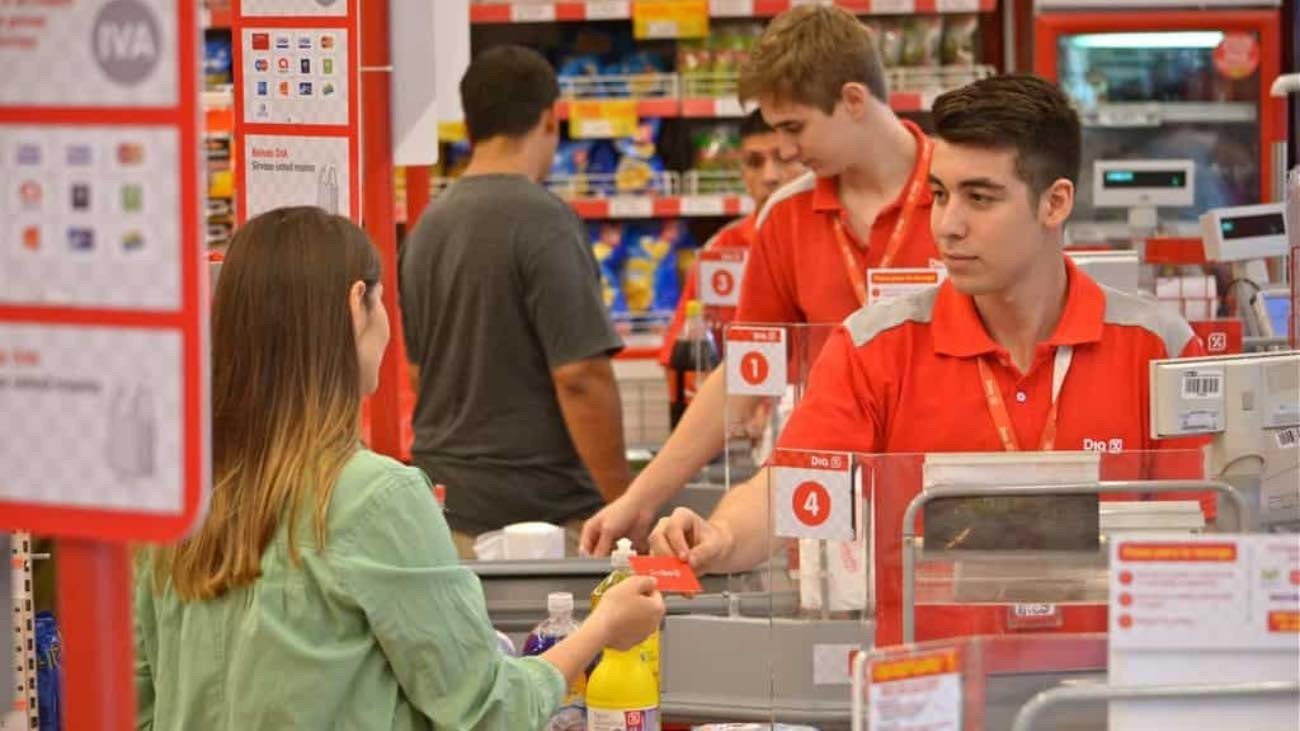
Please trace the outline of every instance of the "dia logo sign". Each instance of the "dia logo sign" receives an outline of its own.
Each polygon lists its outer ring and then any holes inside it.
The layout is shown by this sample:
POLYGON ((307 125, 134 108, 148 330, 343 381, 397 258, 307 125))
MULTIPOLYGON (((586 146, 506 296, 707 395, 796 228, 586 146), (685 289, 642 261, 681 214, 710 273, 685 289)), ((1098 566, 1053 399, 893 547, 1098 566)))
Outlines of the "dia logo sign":
POLYGON ((162 40, 158 23, 153 11, 140 0, 113 0, 101 8, 95 18, 92 28, 92 50, 97 63, 108 78, 122 86, 132 86, 148 78, 159 65, 162 40))

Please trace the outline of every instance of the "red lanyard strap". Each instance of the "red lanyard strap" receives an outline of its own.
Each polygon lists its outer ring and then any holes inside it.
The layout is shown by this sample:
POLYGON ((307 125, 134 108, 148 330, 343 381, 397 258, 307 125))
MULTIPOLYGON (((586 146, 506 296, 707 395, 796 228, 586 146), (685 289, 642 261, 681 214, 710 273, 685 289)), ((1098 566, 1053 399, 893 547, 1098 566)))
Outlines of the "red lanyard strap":
MULTIPOLYGON (((914 174, 905 191, 902 205, 878 268, 890 268, 896 260, 928 185, 927 175, 932 157, 933 143, 928 137, 922 136, 918 138, 918 157, 916 169, 921 174, 914 174)), ((864 272, 858 265, 841 216, 834 219, 835 234, 849 279, 860 305, 866 306, 868 299, 864 272)))
MULTIPOLYGON (((977 361, 983 388, 989 412, 1003 445, 1004 450, 1009 452, 1020 451, 1017 437, 999 387, 985 358, 981 357, 977 361)), ((1050 451, 1054 449, 1057 432, 1059 394, 1072 362, 1073 350, 1072 346, 1059 346, 1056 351, 1053 369, 1052 403, 1044 425, 1040 447, 1040 451, 1050 451)))

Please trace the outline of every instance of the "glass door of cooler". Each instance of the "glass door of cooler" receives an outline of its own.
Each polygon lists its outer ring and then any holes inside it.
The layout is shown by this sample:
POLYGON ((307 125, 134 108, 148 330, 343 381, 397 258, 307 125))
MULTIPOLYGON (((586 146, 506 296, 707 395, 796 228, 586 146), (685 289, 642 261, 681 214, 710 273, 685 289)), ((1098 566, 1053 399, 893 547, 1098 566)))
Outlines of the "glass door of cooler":
MULTIPOLYGON (((1117 159, 1191 159, 1195 164, 1194 205, 1185 208, 1159 209, 1160 221, 1170 233, 1194 233, 1197 216, 1211 208, 1251 204, 1274 199, 1274 143, 1282 140, 1280 110, 1266 93, 1279 68, 1280 54, 1277 11, 1173 11, 1160 12, 1056 13, 1039 15, 1035 69, 1043 76, 1055 79, 1078 107, 1084 124, 1082 162, 1072 223, 1076 233, 1090 223, 1123 223, 1126 210, 1093 206, 1093 161, 1117 159)), ((1112 226, 1092 227, 1104 231, 1112 226)))

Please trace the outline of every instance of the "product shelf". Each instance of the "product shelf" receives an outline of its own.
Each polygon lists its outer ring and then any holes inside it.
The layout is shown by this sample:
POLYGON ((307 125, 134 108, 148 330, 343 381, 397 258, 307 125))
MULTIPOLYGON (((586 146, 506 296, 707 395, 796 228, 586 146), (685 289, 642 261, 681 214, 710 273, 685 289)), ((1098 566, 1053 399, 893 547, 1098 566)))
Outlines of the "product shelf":
MULTIPOLYGON (((471 8, 471 23, 479 24, 542 23, 605 20, 631 20, 633 11, 633 0, 600 0, 574 1, 528 0, 513 2, 492 1, 476 3, 471 8)), ((824 4, 834 4, 859 15, 894 15, 924 13, 951 13, 990 12, 996 9, 996 0, 825 0, 824 4)), ((774 16, 802 3, 798 0, 709 0, 709 11, 712 18, 764 18, 774 16)))

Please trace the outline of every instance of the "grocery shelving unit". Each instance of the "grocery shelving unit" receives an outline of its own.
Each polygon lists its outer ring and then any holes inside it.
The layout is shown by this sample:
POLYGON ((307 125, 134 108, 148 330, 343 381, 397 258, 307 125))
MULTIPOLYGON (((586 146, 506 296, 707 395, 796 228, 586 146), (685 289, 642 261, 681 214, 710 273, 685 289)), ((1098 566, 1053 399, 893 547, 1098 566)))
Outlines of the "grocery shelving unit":
POLYGON ((0 731, 23 731, 39 728, 39 712, 36 675, 35 618, 32 584, 32 539, 29 533, 17 532, 9 535, 11 591, 12 606, 10 615, 13 646, 12 668, 15 690, 13 703, 0 717, 0 731))

